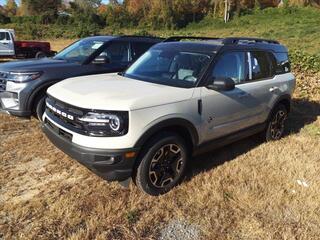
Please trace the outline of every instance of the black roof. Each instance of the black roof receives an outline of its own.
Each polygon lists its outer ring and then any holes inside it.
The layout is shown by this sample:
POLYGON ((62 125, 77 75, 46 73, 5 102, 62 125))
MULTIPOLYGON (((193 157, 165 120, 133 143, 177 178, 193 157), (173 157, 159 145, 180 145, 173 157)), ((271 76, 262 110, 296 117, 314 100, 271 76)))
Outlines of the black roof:
POLYGON ((190 51, 195 52, 212 53, 218 51, 221 47, 221 45, 215 44, 213 44, 208 41, 199 42, 193 41, 195 42, 162 42, 157 44, 152 47, 152 49, 162 49, 165 47, 166 49, 170 49, 180 51, 190 51))
POLYGON ((154 46, 154 48, 158 48, 163 46, 170 47, 174 48, 174 49, 205 52, 215 52, 221 50, 231 49, 238 50, 270 50, 276 52, 288 52, 287 48, 283 45, 278 42, 279 41, 257 38, 220 38, 198 37, 189 37, 179 36, 177 37, 171 37, 165 40, 161 43, 154 46), (190 40, 188 41, 181 41, 183 40, 190 40))
POLYGON ((112 40, 127 40, 138 41, 155 43, 161 42, 165 39, 151 36, 138 36, 132 35, 116 36, 106 35, 104 36, 93 36, 85 38, 86 39, 87 39, 106 42, 112 40))

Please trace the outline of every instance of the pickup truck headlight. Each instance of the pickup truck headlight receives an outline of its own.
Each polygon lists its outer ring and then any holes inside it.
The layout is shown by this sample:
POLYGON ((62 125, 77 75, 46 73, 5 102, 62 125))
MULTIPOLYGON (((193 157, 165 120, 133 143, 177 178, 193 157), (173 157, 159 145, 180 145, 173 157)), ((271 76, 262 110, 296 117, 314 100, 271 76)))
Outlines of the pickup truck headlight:
POLYGON ((31 81, 36 79, 40 77, 42 73, 40 72, 9 72, 6 77, 7 82, 8 81, 11 81, 19 83, 23 83, 31 81))
POLYGON ((86 126, 88 133, 92 136, 120 136, 126 134, 128 131, 128 113, 126 112, 106 113, 88 112, 86 115, 77 119, 80 121, 86 126))

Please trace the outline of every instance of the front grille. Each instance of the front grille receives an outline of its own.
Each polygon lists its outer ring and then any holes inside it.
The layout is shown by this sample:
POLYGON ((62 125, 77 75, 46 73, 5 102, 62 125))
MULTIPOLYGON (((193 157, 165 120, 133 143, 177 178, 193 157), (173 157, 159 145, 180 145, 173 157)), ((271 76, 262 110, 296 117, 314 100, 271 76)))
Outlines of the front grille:
POLYGON ((6 82, 7 82, 6 80, 8 73, 6 72, 0 72, 0 91, 5 91, 6 89, 6 82))
POLYGON ((53 98, 49 96, 46 100, 46 112, 50 117, 55 119, 58 123, 67 128, 78 133, 82 134, 86 134, 86 130, 84 125, 79 121, 77 119, 84 116, 87 112, 78 108, 62 102, 53 98))
POLYGON ((46 113, 53 121, 67 129, 80 134, 89 136, 102 137, 109 137, 120 136, 125 135, 128 131, 128 112, 124 111, 123 112, 117 111, 118 112, 99 110, 85 109, 73 106, 60 101, 56 99, 49 95, 46 100, 46 113), (80 121, 81 118, 88 114, 88 112, 104 113, 109 114, 121 114, 123 121, 123 127, 121 132, 112 131, 110 127, 106 126, 90 126, 88 123, 80 121))

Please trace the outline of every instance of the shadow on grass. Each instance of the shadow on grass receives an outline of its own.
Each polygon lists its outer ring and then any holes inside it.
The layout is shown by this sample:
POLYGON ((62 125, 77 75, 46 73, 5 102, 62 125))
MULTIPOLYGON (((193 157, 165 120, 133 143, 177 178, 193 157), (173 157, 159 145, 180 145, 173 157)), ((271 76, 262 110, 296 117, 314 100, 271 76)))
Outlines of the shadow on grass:
MULTIPOLYGON (((256 136, 251 136, 253 137, 246 138, 210 152, 194 157, 190 162, 186 175, 186 181, 188 181, 194 176, 202 172, 208 171, 216 167, 234 159, 238 156, 244 154, 258 146, 264 142, 256 136)), ((311 124, 317 120, 318 116, 320 116, 320 103, 318 102, 300 99, 294 99, 292 103, 292 109, 287 122, 286 129, 286 136, 298 133, 305 126, 311 124)))

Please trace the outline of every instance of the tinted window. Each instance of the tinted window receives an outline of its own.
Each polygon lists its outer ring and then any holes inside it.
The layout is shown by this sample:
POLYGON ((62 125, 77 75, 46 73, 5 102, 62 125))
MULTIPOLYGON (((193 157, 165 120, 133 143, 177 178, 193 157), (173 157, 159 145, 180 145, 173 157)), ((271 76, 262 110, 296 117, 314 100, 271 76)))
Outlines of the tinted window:
POLYGON ((128 42, 114 42, 109 45, 107 45, 106 49, 99 55, 102 55, 107 56, 110 60, 111 63, 127 63, 131 61, 131 58, 129 50, 129 46, 128 42))
POLYGON ((153 44, 153 43, 134 42, 132 44, 131 42, 132 50, 132 56, 133 60, 136 60, 138 58, 150 48, 153 44))
POLYGON ((54 59, 58 59, 65 60, 69 62, 76 62, 81 63, 85 61, 86 59, 103 46, 104 42, 103 41, 99 41, 87 39, 83 39, 71 45, 60 52, 54 57, 54 59))
POLYGON ((288 56, 288 53, 275 53, 276 63, 276 74, 280 74, 287 73, 291 71, 291 68, 288 56))
POLYGON ((10 37, 8 32, 0 32, 0 40, 10 40, 10 37))
POLYGON ((235 81, 236 84, 243 82, 247 77, 247 72, 245 60, 246 59, 245 54, 244 52, 229 52, 231 53, 226 53, 220 57, 218 61, 215 65, 212 73, 213 79, 224 78, 230 78, 235 81))
POLYGON ((148 82, 185 88, 194 87, 197 81, 208 65, 210 61, 210 55, 195 52, 177 51, 165 48, 163 49, 151 49, 144 54, 125 72, 125 76, 131 78, 148 82))
POLYGON ((265 78, 272 77, 273 75, 273 69, 272 62, 269 57, 269 53, 265 52, 260 52, 256 51, 258 52, 251 52, 251 64, 250 63, 249 66, 251 65, 252 74, 252 80, 264 79, 265 78))

